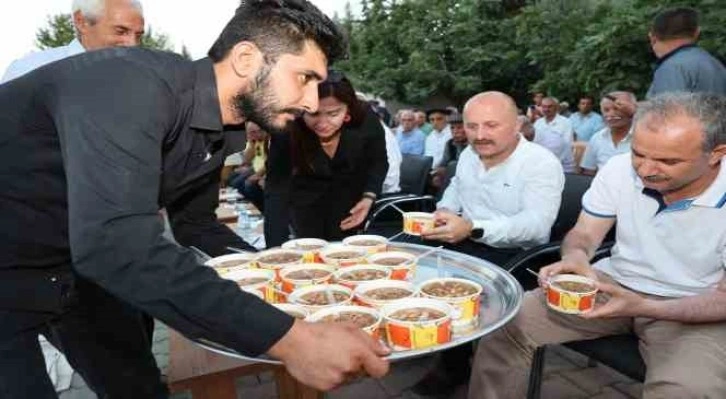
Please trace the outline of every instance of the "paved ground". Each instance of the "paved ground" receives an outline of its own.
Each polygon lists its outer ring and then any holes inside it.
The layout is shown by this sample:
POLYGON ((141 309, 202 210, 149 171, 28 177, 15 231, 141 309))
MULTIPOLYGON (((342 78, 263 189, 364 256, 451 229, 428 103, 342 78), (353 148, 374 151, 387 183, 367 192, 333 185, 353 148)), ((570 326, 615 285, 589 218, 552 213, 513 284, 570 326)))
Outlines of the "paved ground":
MULTIPOLYGON (((542 398, 573 399, 621 399, 640 398, 642 385, 602 365, 588 367, 586 357, 563 347, 555 347, 547 351, 544 382, 542 388, 542 398)), ((422 358, 394 365, 390 374, 382 380, 365 379, 327 394, 327 399, 421 399, 409 389, 428 371, 432 364, 432 358, 422 358)), ((243 377, 237 383, 239 399, 276 399, 276 391, 271 372, 253 377, 243 377)), ((157 321, 153 350, 160 368, 164 371, 168 365, 168 328, 157 321)), ((60 394, 60 399, 92 399, 97 398, 86 386, 78 374, 74 374, 71 389, 60 394)), ((466 387, 461 387, 451 398, 462 399, 466 397, 466 387)), ((192 399, 189 392, 173 395, 172 399, 192 399)))

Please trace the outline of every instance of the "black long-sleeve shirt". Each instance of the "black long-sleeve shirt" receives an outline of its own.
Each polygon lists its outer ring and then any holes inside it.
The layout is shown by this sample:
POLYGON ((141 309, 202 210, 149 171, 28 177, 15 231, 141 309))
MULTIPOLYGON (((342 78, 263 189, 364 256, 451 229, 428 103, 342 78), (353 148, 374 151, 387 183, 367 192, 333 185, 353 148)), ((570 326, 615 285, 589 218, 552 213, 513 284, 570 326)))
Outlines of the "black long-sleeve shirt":
MULTIPOLYGON (((216 254, 226 245, 242 245, 239 239, 217 222, 214 213, 218 192, 219 171, 227 154, 241 150, 242 134, 223 128, 213 68, 209 59, 192 63, 173 55, 140 49, 110 49, 82 54, 49 65, 0 86, 0 272, 0 310, 59 312, 63 293, 55 284, 63 279, 58 276, 77 275, 89 279, 113 295, 154 316, 191 338, 204 337, 251 355, 264 352, 292 327, 292 318, 241 290, 232 282, 221 279, 210 268, 201 267, 192 253, 164 239, 158 209, 166 206, 176 237, 183 244, 197 244, 216 254)), ((23 328, 4 324, 2 329, 23 328)))

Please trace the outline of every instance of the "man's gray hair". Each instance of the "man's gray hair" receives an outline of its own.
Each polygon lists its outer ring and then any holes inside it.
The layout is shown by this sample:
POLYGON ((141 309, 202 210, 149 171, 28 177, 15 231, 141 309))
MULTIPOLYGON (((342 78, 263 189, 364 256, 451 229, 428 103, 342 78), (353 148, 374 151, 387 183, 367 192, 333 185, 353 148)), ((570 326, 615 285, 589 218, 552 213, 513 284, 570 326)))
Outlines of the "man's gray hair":
POLYGON ((718 145, 726 144, 726 97, 720 95, 704 93, 668 92, 656 96, 645 102, 639 104, 634 120, 636 125, 641 121, 649 117, 654 117, 664 121, 675 115, 684 115, 699 121, 703 127, 703 148, 706 153, 710 152, 718 145))
POLYGON ((605 96, 612 96, 610 97, 621 96, 625 96, 634 104, 638 103, 637 97, 633 92, 627 91, 619 90, 617 91, 612 91, 603 96, 603 99, 608 98, 605 96))
MULTIPOLYGON (((95 23, 103 13, 106 4, 106 0, 73 0, 72 7, 72 14, 78 11, 91 23, 95 23)), ((140 0, 128 0, 131 6, 137 9, 143 15, 143 9, 140 0)))

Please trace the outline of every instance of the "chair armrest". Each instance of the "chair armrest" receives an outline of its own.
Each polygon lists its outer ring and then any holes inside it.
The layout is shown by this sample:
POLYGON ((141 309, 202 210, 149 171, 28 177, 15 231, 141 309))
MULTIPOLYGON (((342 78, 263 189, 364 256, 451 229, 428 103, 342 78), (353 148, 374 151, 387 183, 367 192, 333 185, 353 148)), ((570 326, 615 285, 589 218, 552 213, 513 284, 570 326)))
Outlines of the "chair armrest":
MULTIPOLYGON (((517 255, 508 262, 504 267, 510 274, 520 270, 525 267, 527 263, 541 256, 548 255, 559 252, 563 241, 556 241, 531 248, 517 255)), ((613 240, 602 244, 596 251, 591 261, 593 261, 609 255, 611 249, 615 243, 613 240)))

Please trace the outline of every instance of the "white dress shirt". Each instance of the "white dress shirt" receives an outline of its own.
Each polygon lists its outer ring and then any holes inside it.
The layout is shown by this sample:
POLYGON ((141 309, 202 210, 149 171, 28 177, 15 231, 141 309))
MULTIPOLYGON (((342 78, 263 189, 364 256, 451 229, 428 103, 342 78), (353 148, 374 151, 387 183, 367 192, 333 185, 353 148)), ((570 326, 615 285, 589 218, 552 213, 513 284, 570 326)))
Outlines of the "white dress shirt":
POLYGON ((630 154, 619 154, 610 159, 596 175, 589 189, 583 197, 583 211, 597 218, 614 218, 616 222, 616 243, 611 252, 611 256, 596 263, 593 267, 612 277, 619 283, 633 290, 659 296, 672 297, 690 296, 712 292, 724 277, 726 265, 726 165, 726 156, 721 161, 721 168, 718 176, 704 192, 693 198, 665 204, 661 195, 654 191, 645 189, 642 181, 634 171, 630 154))
POLYGON ((387 126, 381 122, 385 132, 386 149, 389 167, 382 187, 382 194, 400 192, 400 166, 402 162, 402 155, 396 138, 392 130, 387 126))
POLYGON ((559 210, 564 183, 564 176, 561 164, 550 151, 521 137, 517 147, 506 161, 489 169, 484 166, 479 157, 469 145, 461 154, 457 166, 456 172, 437 207, 461 213, 464 218, 472 221, 474 228, 484 229, 483 237, 475 241, 495 247, 506 248, 522 247, 526 248, 545 243, 549 240, 550 231, 559 210))
POLYGON ((10 80, 14 79, 42 66, 80 53, 85 52, 85 50, 78 39, 73 39, 68 45, 49 49, 43 51, 31 53, 22 58, 13 61, 6 70, 0 83, 4 83, 10 80))
POLYGON ((442 159, 446 143, 451 137, 450 125, 447 125, 440 131, 433 129, 426 139, 425 146, 425 156, 431 156, 433 159, 433 166, 435 167, 439 165, 442 159))
POLYGON ((535 131, 535 135, 533 142, 544 147, 553 153, 559 159, 565 173, 573 173, 575 170, 575 165, 574 156, 572 148, 572 143, 565 141, 563 137, 555 131, 550 129, 545 128, 535 131))

